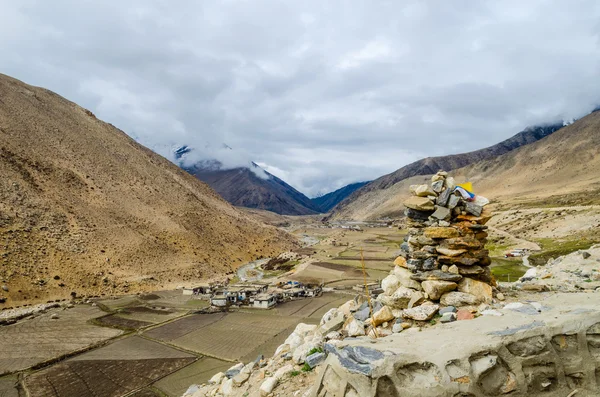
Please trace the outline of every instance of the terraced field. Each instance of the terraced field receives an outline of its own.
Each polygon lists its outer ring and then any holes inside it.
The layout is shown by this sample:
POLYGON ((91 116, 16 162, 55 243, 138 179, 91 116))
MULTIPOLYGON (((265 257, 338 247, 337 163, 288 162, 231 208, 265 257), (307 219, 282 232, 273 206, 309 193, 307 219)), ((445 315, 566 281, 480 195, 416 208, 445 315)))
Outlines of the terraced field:
POLYGON ((0 374, 26 369, 35 365, 93 345, 121 334, 122 331, 114 329, 92 325, 87 321, 106 314, 94 306, 78 306, 68 310, 54 310, 30 319, 25 319, 12 325, 0 327, 0 374), (59 318, 53 319, 51 314, 56 314, 59 318))
POLYGON ((104 347, 81 355, 28 376, 25 381, 26 386, 31 396, 43 397, 120 396, 148 385, 195 361, 196 357, 190 354, 176 350, 152 341, 139 337, 132 337, 119 340, 104 347))

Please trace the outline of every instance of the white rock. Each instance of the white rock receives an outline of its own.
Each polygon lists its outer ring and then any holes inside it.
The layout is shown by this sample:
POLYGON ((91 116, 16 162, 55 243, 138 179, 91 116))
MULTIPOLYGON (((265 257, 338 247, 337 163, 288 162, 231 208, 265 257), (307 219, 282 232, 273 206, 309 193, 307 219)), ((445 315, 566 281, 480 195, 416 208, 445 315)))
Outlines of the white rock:
POLYGON ((225 396, 229 396, 233 394, 234 390, 234 388, 233 379, 226 379, 221 385, 220 389, 221 393, 225 396))
POLYGON ((439 310, 439 306, 434 304, 435 305, 424 305, 410 309, 403 310, 403 315, 404 317, 419 321, 426 321, 432 318, 439 310))
POLYGON ((382 280, 381 285, 382 288, 384 292, 384 294, 388 295, 392 295, 400 286, 400 282, 399 278, 395 275, 394 274, 390 274, 382 280))
POLYGON ((207 382, 210 384, 220 384, 225 375, 223 372, 220 372, 212 376, 211 379, 207 382))
POLYGON ((348 336, 353 337, 360 336, 364 336, 365 334, 364 324, 360 321, 351 317, 349 319, 346 323, 344 328, 348 335, 348 336))
POLYGON ((298 364, 302 364, 304 363, 309 352, 314 349, 318 347, 318 345, 314 343, 310 342, 303 344, 296 349, 294 350, 292 358, 295 363, 298 364))
POLYGON ((520 280, 528 278, 536 278, 537 276, 537 268, 531 268, 526 271, 526 272, 521 278, 520 280))
POLYGON ((523 308, 525 305, 523 303, 519 302, 513 302, 505 305, 504 308, 505 309, 513 310, 523 308))
POLYGON ((320 322, 320 325, 324 325, 324 324, 332 319, 337 316, 340 311, 336 308, 333 308, 331 309, 325 313, 320 322))
POLYGON ((278 369, 273 376, 274 378, 278 380, 282 379, 285 375, 293 371, 294 370, 294 366, 290 364, 288 364, 278 369))
POLYGON ((488 309, 483 311, 480 313, 484 316, 495 316, 500 317, 498 316, 503 316, 503 312, 502 314, 500 311, 492 309, 488 309))
POLYGON ((260 389, 260 393, 261 397, 265 397, 269 395, 274 390, 277 385, 278 381, 277 378, 273 377, 268 377, 270 378, 265 379, 261 385, 259 391, 260 389))
POLYGON ((358 308, 358 307, 355 300, 349 300, 341 306, 339 307, 339 311, 340 311, 347 317, 358 308))
POLYGON ((289 346, 290 350, 290 351, 294 351, 296 348, 304 343, 304 338, 298 334, 294 331, 288 337, 285 341, 284 344, 289 346))
POLYGON ((273 357, 278 356, 281 354, 284 354, 291 351, 291 348, 289 344, 281 344, 276 350, 273 357))

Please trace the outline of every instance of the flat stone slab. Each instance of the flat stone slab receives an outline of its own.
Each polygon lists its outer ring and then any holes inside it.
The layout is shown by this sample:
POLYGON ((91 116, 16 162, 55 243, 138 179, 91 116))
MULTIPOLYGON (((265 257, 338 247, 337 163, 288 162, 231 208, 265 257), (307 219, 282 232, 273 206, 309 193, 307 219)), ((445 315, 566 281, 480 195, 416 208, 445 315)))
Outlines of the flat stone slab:
POLYGON ((503 316, 482 316, 469 321, 455 321, 420 330, 414 328, 376 340, 365 338, 344 340, 339 346, 327 345, 328 357, 320 372, 317 385, 312 390, 311 397, 326 395, 352 396, 427 397, 482 396, 566 396, 576 388, 582 396, 600 395, 596 375, 600 373, 600 293, 581 293, 577 294, 542 294, 538 312, 499 309, 503 316))

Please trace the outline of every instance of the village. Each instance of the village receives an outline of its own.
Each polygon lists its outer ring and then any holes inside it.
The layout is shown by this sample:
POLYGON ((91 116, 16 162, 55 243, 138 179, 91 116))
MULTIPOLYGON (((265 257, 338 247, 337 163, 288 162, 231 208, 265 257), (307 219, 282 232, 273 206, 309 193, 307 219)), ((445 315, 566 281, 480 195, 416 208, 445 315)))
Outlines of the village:
POLYGON ((205 300, 209 301, 212 309, 225 309, 232 306, 239 307, 245 306, 260 309, 270 309, 274 307, 278 304, 297 299, 317 297, 322 295, 324 289, 320 286, 306 285, 296 281, 280 282, 276 284, 271 284, 267 282, 257 282, 244 282, 231 284, 216 282, 201 284, 191 288, 182 288, 183 295, 188 295, 195 299, 205 300))

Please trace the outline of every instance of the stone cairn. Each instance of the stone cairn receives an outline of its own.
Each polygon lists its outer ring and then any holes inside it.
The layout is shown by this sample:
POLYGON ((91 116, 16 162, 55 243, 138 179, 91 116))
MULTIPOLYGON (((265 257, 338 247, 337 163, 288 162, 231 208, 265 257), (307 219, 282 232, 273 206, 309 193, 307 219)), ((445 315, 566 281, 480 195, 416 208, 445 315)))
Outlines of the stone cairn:
POLYGON ((432 177, 432 184, 412 185, 410 189, 412 196, 405 202, 408 232, 401 247, 401 254, 395 261, 395 269, 382 282, 383 293, 376 299, 382 304, 394 310, 400 317, 423 321, 431 319, 439 311, 444 322, 456 320, 456 308, 463 307, 474 313, 483 305, 492 303, 495 281, 489 268, 491 262, 488 251, 484 248, 488 234, 485 225, 491 216, 484 208, 487 201, 484 197, 464 199, 457 189, 453 178, 444 171, 440 171, 432 177))

